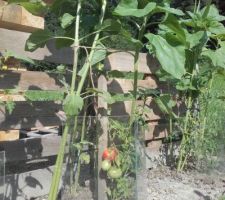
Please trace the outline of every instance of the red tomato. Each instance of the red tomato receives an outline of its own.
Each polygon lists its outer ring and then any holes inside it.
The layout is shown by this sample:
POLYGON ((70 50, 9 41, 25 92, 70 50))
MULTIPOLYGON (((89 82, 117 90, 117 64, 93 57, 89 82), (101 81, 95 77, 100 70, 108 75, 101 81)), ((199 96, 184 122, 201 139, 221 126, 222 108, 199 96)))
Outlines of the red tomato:
POLYGON ((114 161, 115 160, 117 155, 118 155, 118 150, 115 148, 108 148, 104 150, 102 156, 103 159, 106 160, 114 161))

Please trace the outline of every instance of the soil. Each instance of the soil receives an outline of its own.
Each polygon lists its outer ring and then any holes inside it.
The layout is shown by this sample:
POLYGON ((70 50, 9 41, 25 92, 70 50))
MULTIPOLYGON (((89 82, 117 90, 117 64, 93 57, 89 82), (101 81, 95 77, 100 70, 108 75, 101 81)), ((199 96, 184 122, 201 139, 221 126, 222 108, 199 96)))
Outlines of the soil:
MULTIPOLYGON (((131 200, 225 200, 225 198, 220 198, 224 195, 225 197, 225 169, 223 166, 222 170, 211 170, 206 173, 202 173, 198 171, 192 170, 187 172, 177 173, 176 170, 172 170, 165 166, 158 166, 154 168, 149 170, 144 170, 138 174, 137 178, 137 198, 131 200)), ((94 200, 94 181, 93 176, 90 175, 90 170, 84 168, 82 171, 82 177, 80 181, 80 186, 77 195, 70 195, 69 192, 64 192, 60 200, 94 200)), ((36 200, 47 200, 47 196, 35 199, 36 200)))
POLYGON ((147 173, 147 184, 148 184, 147 188, 148 200, 218 200, 225 192, 225 174, 221 172, 217 171, 212 171, 209 173, 201 173, 197 171, 193 171, 182 173, 178 173, 174 170, 170 170, 169 168, 165 167, 158 167, 151 170, 147 173))

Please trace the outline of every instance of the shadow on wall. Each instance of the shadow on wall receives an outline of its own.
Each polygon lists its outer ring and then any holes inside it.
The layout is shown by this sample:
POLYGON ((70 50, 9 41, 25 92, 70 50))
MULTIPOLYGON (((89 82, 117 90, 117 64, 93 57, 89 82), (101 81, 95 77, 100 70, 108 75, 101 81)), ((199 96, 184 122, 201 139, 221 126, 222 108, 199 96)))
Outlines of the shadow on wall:
MULTIPOLYGON (((62 109, 62 105, 54 102, 36 102, 20 101, 15 103, 15 107, 10 115, 4 106, 0 107, 0 126, 2 130, 16 129, 25 128, 38 127, 42 126, 61 125, 61 119, 58 114, 62 109)), ((21 81, 21 74, 16 72, 8 72, 0 71, 0 89, 4 90, 7 89, 14 89, 25 88, 28 90, 41 90, 46 87, 45 84, 40 83, 41 87, 38 87, 38 84, 32 85, 32 80, 27 81, 25 80, 21 81)), ((58 88, 59 86, 53 81, 55 80, 50 78, 47 82, 52 87, 58 88)), ((46 73, 44 76, 48 77, 46 73)))

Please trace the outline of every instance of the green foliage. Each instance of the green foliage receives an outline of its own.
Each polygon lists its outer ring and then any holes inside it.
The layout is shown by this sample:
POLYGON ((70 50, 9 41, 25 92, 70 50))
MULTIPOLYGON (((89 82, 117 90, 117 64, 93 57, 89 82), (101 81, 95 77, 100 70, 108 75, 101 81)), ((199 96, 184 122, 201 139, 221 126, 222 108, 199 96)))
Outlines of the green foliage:
POLYGON ((26 47, 24 48, 28 51, 31 51, 32 52, 39 48, 44 47, 47 41, 48 41, 53 38, 53 34, 48 30, 44 29, 46 30, 39 30, 31 34, 26 42, 26 47))
POLYGON ((57 91, 45 91, 31 90, 27 90, 24 94, 25 98, 30 101, 56 101, 60 100, 58 101, 63 101, 64 97, 64 92, 62 91, 63 92, 57 91))
POLYGON ((225 68, 225 56, 224 58, 225 52, 225 42, 223 41, 224 42, 219 42, 219 46, 220 46, 218 49, 214 50, 208 49, 205 51, 204 51, 202 55, 207 57, 211 60, 214 67, 220 67, 225 68))
POLYGON ((15 102, 14 102, 10 100, 9 100, 5 102, 5 106, 7 110, 9 113, 9 114, 13 114, 12 113, 15 107, 15 102))
POLYGON ((158 97, 154 98, 154 100, 159 107, 162 112, 172 117, 173 118, 177 118, 176 114, 174 113, 172 109, 176 106, 176 103, 173 99, 172 101, 171 95, 165 94, 163 95, 162 95, 158 97))
POLYGON ((68 94, 65 99, 63 103, 63 108, 67 116, 73 116, 78 115, 81 110, 83 106, 83 98, 82 98, 78 95, 74 93, 70 93, 72 94, 68 94))
POLYGON ((64 29, 68 27, 74 22, 75 18, 75 17, 68 13, 65 13, 60 19, 61 23, 61 27, 64 29))
MULTIPOLYGON (((182 139, 178 164, 178 170, 182 170, 185 166, 190 158, 197 158, 197 152, 192 144, 206 144, 210 147, 211 142, 205 142, 204 137, 205 133, 206 119, 202 119, 197 111, 199 98, 209 86, 214 73, 220 68, 224 68, 224 45, 221 39, 225 29, 221 22, 225 17, 220 15, 217 8, 214 5, 208 4, 204 8, 197 7, 193 12, 189 11, 187 16, 181 16, 178 18, 170 14, 165 17, 162 24, 160 24, 158 34, 147 34, 146 37, 149 42, 148 46, 149 52, 155 54, 161 65, 161 69, 158 73, 160 76, 160 80, 167 81, 180 92, 180 97, 185 103, 187 110, 184 116, 175 117, 171 112, 170 98, 164 98, 163 101, 159 101, 159 96, 155 99, 160 109, 171 117, 177 118, 180 129, 182 133, 182 139), (215 44, 212 49, 211 43, 215 44), (198 128, 199 126, 204 128, 198 128)), ((172 131, 172 126, 169 130, 172 131)), ((202 109, 201 112, 205 113, 202 109)))
POLYGON ((216 73, 213 77, 211 88, 207 90, 200 96, 201 114, 201 121, 206 120, 205 127, 201 128, 204 129, 204 138, 202 143, 196 143, 194 149, 198 154, 197 159, 198 157, 198 164, 202 169, 206 169, 209 167, 213 167, 217 166, 217 160, 215 160, 215 157, 219 159, 224 152, 224 148, 223 148, 225 140, 224 129, 224 120, 223 116, 225 115, 225 101, 224 101, 218 97, 225 95, 225 91, 220 89, 225 87, 225 77, 223 73, 216 73))
POLYGON ((167 40, 160 36, 152 34, 147 34, 146 37, 153 46, 154 49, 150 49, 153 50, 156 54, 156 56, 160 63, 163 69, 176 78, 179 79, 184 75, 186 71, 185 68, 185 50, 184 46, 179 45, 175 46, 175 45, 171 43, 172 41, 167 40))

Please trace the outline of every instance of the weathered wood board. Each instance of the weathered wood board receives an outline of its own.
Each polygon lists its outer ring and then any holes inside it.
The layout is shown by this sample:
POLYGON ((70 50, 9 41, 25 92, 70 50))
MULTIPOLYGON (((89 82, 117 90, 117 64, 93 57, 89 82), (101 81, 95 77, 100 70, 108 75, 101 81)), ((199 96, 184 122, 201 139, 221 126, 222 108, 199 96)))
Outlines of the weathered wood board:
POLYGON ((51 102, 15 102, 15 108, 14 108, 12 113, 10 115, 7 111, 5 107, 1 106, 0 109, 0 126, 1 130, 19 129, 23 129, 34 127, 39 127, 50 126, 61 125, 63 120, 65 120, 65 115, 63 111, 62 110, 62 105, 57 103, 51 102))
POLYGON ((37 49, 36 51, 32 52, 25 51, 25 44, 30 35, 30 33, 23 32, 11 30, 0 28, 0 52, 4 52, 6 50, 12 51, 21 56, 25 56, 35 60, 44 60, 50 62, 57 63, 62 64, 60 63, 67 64, 72 64, 73 62, 73 52, 72 48, 65 48, 57 49, 55 45, 55 41, 54 40, 50 40, 45 47, 37 49))
POLYGON ((53 74, 49 74, 44 72, 28 71, 0 71, 0 90, 11 89, 16 89, 19 93, 20 91, 33 90, 62 90, 63 88, 62 83, 57 79, 57 75, 53 74))
POLYGON ((0 27, 3 28, 14 30, 16 30, 26 32, 32 32, 38 29, 44 29, 44 19, 43 17, 35 16, 30 13, 24 8, 21 6, 15 4, 11 4, 7 5, 7 2, 0 0, 0 27))
POLYGON ((50 134, 52 135, 48 135, 42 136, 38 138, 27 138, 14 141, 10 141, 0 142, 0 150, 5 152, 6 163, 7 162, 24 161, 41 159, 45 157, 53 156, 57 155, 58 152, 61 139, 61 136, 50 134))
MULTIPOLYGON (((98 199, 101 200, 107 199, 107 194, 105 190, 107 187, 106 180, 102 171, 100 167, 102 162, 102 157, 103 151, 107 148, 108 142, 108 125, 107 110, 108 106, 104 99, 105 98, 99 97, 98 100, 98 113, 100 120, 99 120, 101 131, 97 131, 97 132, 102 134, 97 135, 98 139, 98 153, 97 162, 98 178, 97 184, 98 192, 98 199)), ((98 89, 102 90, 103 91, 107 91, 107 81, 104 75, 103 75, 99 77, 98 82, 98 89)))
POLYGON ((169 124, 165 123, 161 123, 161 124, 157 122, 150 122, 147 124, 147 128, 148 129, 144 130, 144 139, 149 142, 153 140, 159 139, 163 139, 167 137, 169 134, 169 124))
MULTIPOLYGON (((134 72, 134 56, 130 53, 135 53, 133 52, 115 52, 117 53, 113 53, 108 56, 105 61, 105 69, 109 71, 116 70, 126 72, 134 72)), ((145 53, 140 53, 139 61, 139 65, 138 70, 140 73, 151 74, 155 74, 156 70, 159 69, 159 64, 157 60, 151 56, 145 53)))
POLYGON ((9 141, 18 140, 19 138, 19 130, 11 130, 7 131, 0 131, 0 142, 5 141, 9 141))

